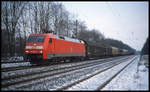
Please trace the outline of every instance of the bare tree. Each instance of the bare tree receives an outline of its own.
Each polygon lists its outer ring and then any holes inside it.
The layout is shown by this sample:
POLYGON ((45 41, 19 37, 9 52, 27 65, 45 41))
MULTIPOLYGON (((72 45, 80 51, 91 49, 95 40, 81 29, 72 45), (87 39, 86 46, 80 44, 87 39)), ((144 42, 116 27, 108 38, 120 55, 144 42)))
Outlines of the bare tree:
MULTIPOLYGON (((5 41, 9 41, 7 43, 9 44, 6 46, 9 46, 4 48, 7 48, 11 53, 12 49, 10 47, 11 42, 10 44, 11 41, 10 40, 10 36, 9 23, 8 19, 9 17, 8 7, 8 3, 4 2, 2 2, 2 15, 1 13, 2 17, 1 16, 2 20, 2 26, 1 26, 3 30, 2 31, 2 32, 2 33, 6 33, 4 34, 7 35, 7 40, 5 41), (3 31, 5 31, 7 32, 4 32, 3 31)), ((3 36, 2 34, 2 40, 3 39, 5 39, 3 36)), ((2 48, 3 46, 5 44, 2 44, 2 48)))
POLYGON ((26 3, 24 2, 18 2, 12 1, 14 2, 3 2, 3 8, 4 10, 2 11, 2 15, 5 15, 1 18, 3 18, 2 22, 3 22, 6 28, 6 31, 8 31, 8 36, 9 40, 8 38, 9 44, 9 49, 11 56, 13 56, 15 52, 15 44, 16 38, 15 40, 16 35, 15 37, 16 29, 17 24, 18 26, 18 21, 22 15, 24 8, 26 3))

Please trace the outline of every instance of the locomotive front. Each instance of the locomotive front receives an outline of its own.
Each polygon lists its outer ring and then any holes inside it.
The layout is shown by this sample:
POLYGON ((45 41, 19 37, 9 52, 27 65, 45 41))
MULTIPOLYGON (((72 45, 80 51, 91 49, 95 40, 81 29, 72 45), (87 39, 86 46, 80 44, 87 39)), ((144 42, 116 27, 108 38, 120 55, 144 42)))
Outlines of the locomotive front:
POLYGON ((28 60, 29 59, 31 61, 42 60, 44 56, 43 57, 44 53, 43 55, 44 51, 44 43, 46 36, 45 35, 37 34, 30 34, 30 35, 26 43, 25 52, 25 54, 28 60))

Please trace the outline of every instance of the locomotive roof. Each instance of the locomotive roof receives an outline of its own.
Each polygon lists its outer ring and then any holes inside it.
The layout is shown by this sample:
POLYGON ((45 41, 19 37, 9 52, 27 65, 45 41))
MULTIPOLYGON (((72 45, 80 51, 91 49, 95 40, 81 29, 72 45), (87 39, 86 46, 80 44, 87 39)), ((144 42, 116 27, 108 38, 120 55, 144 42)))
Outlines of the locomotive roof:
POLYGON ((64 36, 60 36, 56 35, 54 36, 58 39, 69 41, 79 43, 85 43, 81 40, 72 38, 64 36))
POLYGON ((52 34, 30 34, 30 36, 46 36, 50 35, 51 38, 55 38, 56 37, 52 34))
POLYGON ((65 36, 60 36, 49 33, 45 34, 30 34, 30 36, 50 36, 51 38, 55 38, 68 41, 79 43, 85 43, 81 40, 77 40, 79 39, 70 38, 65 36))

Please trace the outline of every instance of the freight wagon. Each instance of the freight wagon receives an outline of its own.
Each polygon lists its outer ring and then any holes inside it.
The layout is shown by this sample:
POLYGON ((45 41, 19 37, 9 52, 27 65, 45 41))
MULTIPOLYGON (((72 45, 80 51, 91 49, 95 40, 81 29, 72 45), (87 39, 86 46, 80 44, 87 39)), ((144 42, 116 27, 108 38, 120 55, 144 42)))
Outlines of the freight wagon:
POLYGON ((111 47, 105 44, 97 43, 95 43, 84 41, 85 42, 86 52, 86 58, 102 58, 106 57, 111 56, 112 52, 111 54, 111 47))
POLYGON ((112 56, 116 56, 120 54, 119 52, 120 52, 118 48, 114 47, 110 47, 112 48, 112 56))

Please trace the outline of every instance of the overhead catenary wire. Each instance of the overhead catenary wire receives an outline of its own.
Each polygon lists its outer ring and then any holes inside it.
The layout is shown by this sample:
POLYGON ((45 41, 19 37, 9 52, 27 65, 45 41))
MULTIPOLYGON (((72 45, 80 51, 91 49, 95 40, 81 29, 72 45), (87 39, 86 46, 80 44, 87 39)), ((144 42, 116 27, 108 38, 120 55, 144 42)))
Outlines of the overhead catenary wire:
MULTIPOLYGON (((125 24, 123 24, 123 21, 121 20, 122 18, 121 18, 121 14, 117 10, 116 8, 114 8, 110 5, 110 3, 106 2, 106 4, 110 9, 112 11, 112 13, 114 15, 114 17, 116 17, 117 18, 120 25, 122 26, 122 25, 124 26, 123 29, 126 30, 126 28, 128 28, 125 24), (114 10, 115 9, 115 10, 114 10), (119 17, 119 18, 118 17, 119 17)), ((133 35, 133 33, 131 32, 131 35, 133 35)), ((117 34, 118 34, 118 31, 117 34)), ((133 37, 133 36, 132 37, 133 37)))
MULTIPOLYGON (((110 9, 112 13, 114 16, 114 17, 118 18, 118 14, 114 12, 114 10, 111 5, 107 2, 106 3, 106 4, 110 9)), ((118 35, 118 32, 115 33, 118 35)), ((120 15, 119 14, 119 16, 120 16, 120 15)), ((120 20, 119 21, 120 23, 120 20)), ((121 22, 121 24, 122 24, 122 23, 121 22)))
POLYGON ((120 17, 119 20, 120 24, 122 25, 121 16, 120 18, 121 14, 118 12, 117 12, 116 8, 114 12, 114 8, 107 2, 106 3, 107 5, 111 10, 113 14, 116 18, 120 17))

